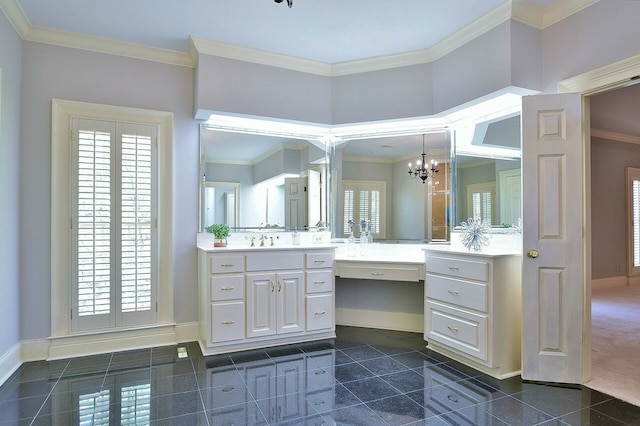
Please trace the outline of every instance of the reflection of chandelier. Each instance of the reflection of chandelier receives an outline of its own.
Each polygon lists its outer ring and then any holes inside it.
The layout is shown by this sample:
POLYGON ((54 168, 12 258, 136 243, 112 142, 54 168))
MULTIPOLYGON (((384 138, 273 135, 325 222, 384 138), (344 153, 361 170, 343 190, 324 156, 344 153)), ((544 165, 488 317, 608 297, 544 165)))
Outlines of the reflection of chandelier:
POLYGON ((427 179, 432 177, 439 172, 438 163, 432 159, 430 163, 431 167, 427 169, 427 163, 425 149, 425 136, 423 133, 422 137, 423 141, 423 148, 421 158, 417 160, 416 166, 413 170, 410 162, 409 167, 408 173, 410 177, 417 180, 418 178, 421 179, 423 184, 425 183, 427 179))
MULTIPOLYGON (((293 3, 293 0, 287 0, 287 5, 288 3, 289 8, 291 8, 293 3)), ((282 3, 283 0, 273 0, 277 3, 282 3)))

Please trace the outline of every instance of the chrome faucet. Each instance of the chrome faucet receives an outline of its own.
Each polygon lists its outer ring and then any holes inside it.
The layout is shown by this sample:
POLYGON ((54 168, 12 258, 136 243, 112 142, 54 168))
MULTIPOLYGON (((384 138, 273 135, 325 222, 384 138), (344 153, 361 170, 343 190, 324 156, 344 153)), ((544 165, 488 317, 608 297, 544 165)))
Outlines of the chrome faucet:
POLYGON ((264 235, 261 235, 260 240, 260 247, 264 247, 266 238, 264 235))

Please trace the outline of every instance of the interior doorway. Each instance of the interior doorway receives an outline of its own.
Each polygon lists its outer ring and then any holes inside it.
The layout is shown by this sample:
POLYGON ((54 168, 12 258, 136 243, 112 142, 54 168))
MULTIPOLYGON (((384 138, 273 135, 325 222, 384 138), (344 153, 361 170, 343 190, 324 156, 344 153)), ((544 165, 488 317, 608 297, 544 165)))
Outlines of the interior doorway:
POLYGON ((626 187, 625 168, 630 167, 640 167, 640 121, 631 113, 640 98, 640 85, 632 85, 601 92, 590 97, 591 138, 590 145, 592 177, 590 182, 592 227, 591 238, 592 253, 591 260, 592 279, 591 292, 591 380, 585 385, 640 406, 640 372, 636 364, 636 354, 640 340, 640 285, 628 285, 627 244, 626 187))

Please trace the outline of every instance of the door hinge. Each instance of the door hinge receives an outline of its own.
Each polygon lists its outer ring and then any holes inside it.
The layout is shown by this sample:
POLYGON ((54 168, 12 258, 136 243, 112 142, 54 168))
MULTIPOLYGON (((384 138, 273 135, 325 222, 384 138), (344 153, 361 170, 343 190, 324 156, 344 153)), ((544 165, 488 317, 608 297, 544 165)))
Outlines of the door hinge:
POLYGON ((73 320, 73 309, 70 309, 70 320, 73 320))

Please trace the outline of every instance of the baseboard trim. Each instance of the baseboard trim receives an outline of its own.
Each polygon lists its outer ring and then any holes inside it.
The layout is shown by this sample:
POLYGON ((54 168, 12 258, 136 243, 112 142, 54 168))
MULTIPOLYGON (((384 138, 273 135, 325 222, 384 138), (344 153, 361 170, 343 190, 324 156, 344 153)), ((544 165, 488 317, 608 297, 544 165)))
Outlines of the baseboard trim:
POLYGON ((176 324, 175 329, 175 340, 179 343, 194 342, 199 340, 199 330, 200 324, 197 322, 188 323, 176 324))
POLYGON ((22 364, 21 357, 21 346, 19 343, 15 345, 8 351, 0 357, 0 386, 2 386, 22 364))
POLYGON ((175 324, 170 324, 145 328, 119 331, 112 331, 104 333, 73 336, 51 337, 47 360, 53 360, 113 352, 146 348, 151 347, 173 345, 177 344, 175 328, 175 324))
POLYGON ((417 314, 357 309, 343 308, 336 308, 336 324, 339 325, 392 330, 424 333, 424 318, 423 314, 417 314))
POLYGON ((592 292, 602 291, 626 286, 630 284, 630 281, 627 276, 618 276, 614 277, 610 277, 598 279, 593 279, 591 282, 591 288, 592 292))

